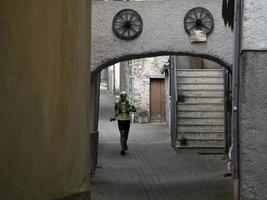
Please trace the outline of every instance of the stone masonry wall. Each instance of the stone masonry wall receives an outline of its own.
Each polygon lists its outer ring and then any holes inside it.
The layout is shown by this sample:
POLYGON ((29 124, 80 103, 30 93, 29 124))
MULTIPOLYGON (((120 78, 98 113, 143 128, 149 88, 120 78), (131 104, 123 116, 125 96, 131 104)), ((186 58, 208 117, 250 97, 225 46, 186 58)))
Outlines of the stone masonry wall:
MULTIPOLYGON (((132 60, 132 64, 128 67, 132 67, 133 72, 132 77, 133 75, 133 84, 129 83, 130 88, 130 92, 129 96, 131 96, 134 98, 136 107, 137 108, 137 112, 139 111, 146 110, 149 115, 150 111, 150 78, 165 78, 163 77, 165 76, 160 73, 160 69, 156 66, 154 58, 146 58, 142 59, 132 60)), ((129 82, 131 82, 131 71, 130 74, 129 82)))

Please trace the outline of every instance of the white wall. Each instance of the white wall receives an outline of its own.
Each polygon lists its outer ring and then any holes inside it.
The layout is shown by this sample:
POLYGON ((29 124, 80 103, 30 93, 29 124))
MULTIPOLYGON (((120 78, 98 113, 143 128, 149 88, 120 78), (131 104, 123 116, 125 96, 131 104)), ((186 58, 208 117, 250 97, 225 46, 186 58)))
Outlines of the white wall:
POLYGON ((267 12, 267 1, 265 0, 244 0, 243 5, 243 18, 242 36, 243 34, 242 43, 242 49, 245 50, 267 50, 267 28, 266 24, 267 12))
POLYGON ((111 1, 107 2, 101 1, 96 1, 92 2, 92 10, 93 14, 92 25, 92 71, 113 63, 136 58, 141 57, 155 53, 159 55, 180 52, 210 56, 222 60, 230 66, 232 62, 233 33, 229 29, 225 27, 221 14, 222 0, 215 0, 170 0, 166 1, 157 1, 131 2, 111 1), (191 44, 188 35, 185 31, 183 21, 185 14, 192 8, 200 6, 206 8, 213 14, 215 24, 213 32, 209 35, 207 43, 197 44, 191 44), (137 39, 130 41, 125 41, 118 38, 112 33, 112 21, 117 12, 126 8, 130 8, 136 10, 142 17, 144 25, 142 34, 137 39))
POLYGON ((108 71, 108 83, 107 87, 111 92, 116 93, 120 92, 120 63, 117 63, 113 65, 108 67, 107 69, 108 71))
POLYGON ((243 4, 244 8, 243 12, 242 47, 240 74, 241 79, 240 84, 240 166, 240 180, 241 200, 260 200, 267 199, 267 195, 266 191, 267 185, 267 177, 266 173, 267 165, 267 147, 266 143, 267 139, 267 124, 266 126, 267 116, 266 102, 267 96, 267 90, 266 86, 267 82, 267 73, 266 69, 267 63, 267 27, 266 23, 267 11, 267 0, 244 0, 243 4))

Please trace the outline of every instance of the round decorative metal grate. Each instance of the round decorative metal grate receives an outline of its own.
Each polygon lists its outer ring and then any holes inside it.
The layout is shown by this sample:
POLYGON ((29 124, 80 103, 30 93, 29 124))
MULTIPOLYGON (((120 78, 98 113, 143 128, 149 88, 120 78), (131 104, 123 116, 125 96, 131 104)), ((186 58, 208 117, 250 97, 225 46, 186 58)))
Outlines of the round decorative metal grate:
POLYGON ((204 31, 207 35, 211 33, 213 29, 214 25, 214 22, 212 14, 206 9, 201 7, 197 7, 188 11, 184 18, 184 26, 185 30, 189 35, 191 31, 196 30, 200 30, 204 31))
POLYGON ((114 16, 112 28, 115 35, 119 38, 125 40, 131 40, 136 38, 141 34, 143 26, 143 22, 141 16, 135 11, 131 9, 125 9, 120 11, 114 16))

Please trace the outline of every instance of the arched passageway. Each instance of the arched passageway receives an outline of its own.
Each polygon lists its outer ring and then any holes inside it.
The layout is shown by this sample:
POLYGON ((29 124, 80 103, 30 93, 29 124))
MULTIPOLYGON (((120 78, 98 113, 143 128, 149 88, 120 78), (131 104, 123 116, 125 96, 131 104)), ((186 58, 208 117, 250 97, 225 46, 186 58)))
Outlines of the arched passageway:
MULTIPOLYGON (((126 159, 121 159, 119 152, 119 143, 117 125, 110 123, 108 118, 113 115, 113 102, 108 102, 115 98, 110 94, 102 94, 100 99, 102 104, 100 107, 100 125, 99 130, 101 130, 100 145, 100 152, 99 167, 96 176, 93 180, 93 199, 104 198, 107 192, 114 191, 107 196, 119 199, 121 198, 144 199, 156 198, 163 199, 174 199, 178 197, 182 199, 194 199, 193 197, 196 193, 187 193, 189 186, 198 194, 200 199, 231 199, 232 186, 231 180, 223 177, 223 174, 227 171, 226 162, 221 160, 222 156, 193 155, 179 154, 179 159, 177 159, 177 154, 173 154, 174 152, 170 147, 170 137, 168 129, 156 126, 135 124, 132 126, 130 147, 130 151, 126 159), (199 169, 194 168, 189 166, 199 166, 199 169), (121 188, 118 193, 117 187, 121 188), (192 176, 198 177, 195 180, 192 176), (158 132, 159 137, 155 136, 158 132)), ((99 79, 99 72, 93 75, 99 79)))
MULTIPOLYGON (((215 93, 211 94, 216 96, 214 97, 218 97, 218 93, 217 95, 216 92, 220 92, 219 96, 220 95, 225 96, 221 98, 227 98, 227 105, 223 108, 222 108, 225 100, 221 100, 221 102, 216 101, 215 104, 220 103, 222 104, 220 108, 225 111, 225 120, 224 124, 228 127, 223 131, 229 135, 230 130, 230 126, 227 125, 230 124, 230 108, 229 110, 230 104, 229 93, 231 85, 230 83, 231 67, 226 63, 219 59, 209 55, 201 55, 189 54, 182 52, 172 53, 172 55, 183 57, 189 57, 188 55, 192 58, 198 58, 208 60, 215 63, 219 66, 225 70, 225 72, 219 72, 222 78, 220 82, 215 83, 209 82, 214 80, 206 80, 208 85, 203 85, 206 81, 199 82, 199 87, 201 91, 201 85, 207 88, 207 92, 215 90, 215 93), (218 83, 221 82, 223 85, 219 86, 221 91, 216 91, 218 87, 209 88, 211 84, 211 86, 218 83), (227 80, 223 80, 223 76, 225 79, 227 80)), ((133 58, 137 59, 146 57, 146 54, 139 55, 135 57, 133 55, 129 55, 125 56, 115 59, 109 60, 105 63, 97 68, 92 73, 92 96, 94 96, 94 105, 98 105, 99 101, 98 94, 99 96, 100 80, 100 72, 107 67, 113 65, 117 62, 123 62, 127 58, 133 58)), ((177 110, 177 100, 178 92, 179 88, 177 88, 177 73, 178 68, 175 62, 170 60, 170 64, 175 65, 176 66, 169 66, 169 84, 168 82, 170 93, 168 94, 172 94, 171 102, 170 103, 173 110, 177 110)), ((92 132, 97 134, 98 130, 98 106, 93 106, 91 113, 91 117, 94 119, 93 122, 92 132)), ((176 135, 177 129, 176 125, 177 125, 176 113, 170 116, 170 126, 173 126, 171 133, 174 135, 176 135)), ((204 78, 208 78, 210 76, 218 76, 217 72, 213 75, 204 75, 211 72, 207 71, 205 73, 203 69, 199 78, 198 75, 192 75, 200 80, 204 78)), ((174 136, 172 140, 173 142, 173 147, 176 148, 176 138, 178 137, 174 136)), ((160 54, 160 52, 152 54, 155 55, 159 55, 163 56, 167 54, 164 53, 160 54)), ((225 140, 229 136, 225 136, 225 140)), ((207 94, 206 95, 207 97, 211 97, 207 94)), ((229 147, 226 145, 226 150, 229 147)), ((196 84, 195 82, 191 84, 196 84)), ((94 147, 96 145, 91 145, 94 147)))
MULTIPOLYGON (((202 1, 194 0, 190 1, 184 0, 181 1, 166 1, 152 2, 148 1, 142 2, 120 2, 111 1, 107 2, 97 1, 92 2, 92 50, 91 54, 92 60, 91 64, 92 80, 92 93, 93 101, 97 106, 98 98, 94 93, 98 93, 99 81, 100 77, 99 72, 103 69, 118 62, 145 57, 168 55, 191 56, 205 58, 214 61, 227 69, 231 74, 233 41, 233 35, 231 31, 225 27, 224 23, 221 17, 221 0, 210 1, 206 0, 202 1), (189 10, 196 7, 202 7, 209 10, 214 19, 214 28, 211 34, 208 35, 206 43, 191 43, 190 38, 184 28, 184 17, 189 10), (113 20, 116 14, 123 9, 131 9, 136 11, 142 19, 143 23, 143 28, 142 32, 136 39, 127 41, 120 39, 112 32, 113 20)), ((91 116, 94 126, 91 131, 97 134, 97 107, 94 107, 91 116)), ((174 100, 171 104, 175 104, 174 100)))
MULTIPOLYGON (((116 2, 112 1, 108 2, 95 1, 92 5, 92 9, 93 13, 92 18, 92 50, 91 54, 92 58, 91 67, 92 80, 91 90, 93 105, 91 109, 91 118, 92 124, 91 128, 92 148, 97 147, 98 142, 97 138, 98 132, 98 105, 99 99, 100 87, 100 71, 109 66, 118 62, 122 62, 127 60, 147 57, 167 55, 190 56, 199 57, 211 60, 217 63, 226 69, 231 73, 233 41, 233 37, 232 33, 229 29, 225 28, 224 23, 221 17, 221 0, 210 1, 206 0, 202 1, 194 0, 191 1, 183 0, 181 1, 140 2, 116 2), (184 29, 183 19, 187 12, 194 7, 202 7, 210 11, 214 19, 214 27, 213 31, 207 38, 207 42, 203 43, 191 43, 189 37, 184 29), (134 40, 128 41, 122 40, 116 37, 112 31, 112 25, 114 16, 123 9, 133 9, 140 15, 143 21, 143 30, 140 36, 134 40)), ((174 83, 171 89, 173 96, 170 103, 174 108, 176 105, 176 99, 177 89, 174 83)), ((176 128, 176 108, 171 117, 174 121, 172 130, 176 128)), ((174 66, 171 66, 171 76, 175 77, 174 72, 174 66)), ((94 156, 92 157, 97 158, 96 151, 92 151, 94 156)), ((176 142, 171 145, 176 148, 176 142)), ((171 140, 176 141, 176 137, 171 140)))

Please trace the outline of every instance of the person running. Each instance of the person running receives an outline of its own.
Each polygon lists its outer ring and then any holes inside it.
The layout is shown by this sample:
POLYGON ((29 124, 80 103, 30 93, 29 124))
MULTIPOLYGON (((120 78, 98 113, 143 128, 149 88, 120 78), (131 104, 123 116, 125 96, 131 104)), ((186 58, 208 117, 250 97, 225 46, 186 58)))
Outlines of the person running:
POLYGON ((116 102, 115 103, 114 109, 115 113, 115 119, 117 116, 118 122, 118 127, 120 132, 120 136, 121 150, 121 155, 124 156, 126 151, 128 150, 127 142, 130 128, 130 112, 136 112, 136 110, 133 104, 132 100, 128 100, 127 97, 127 93, 124 91, 123 90, 120 94, 120 99, 116 102))

